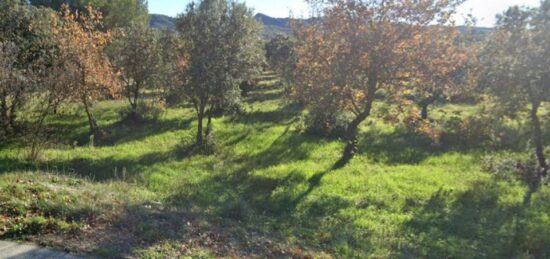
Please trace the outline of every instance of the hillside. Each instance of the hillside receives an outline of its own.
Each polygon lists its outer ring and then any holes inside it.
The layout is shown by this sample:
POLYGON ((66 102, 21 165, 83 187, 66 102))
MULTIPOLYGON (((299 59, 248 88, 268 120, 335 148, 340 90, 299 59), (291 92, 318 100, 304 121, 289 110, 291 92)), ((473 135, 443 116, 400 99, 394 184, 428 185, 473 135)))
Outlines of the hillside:
POLYGON ((176 18, 165 15, 157 14, 150 14, 150 25, 152 28, 156 28, 158 29, 174 31, 175 29, 175 20, 176 18))
MULTIPOLYGON (((287 35, 291 33, 291 29, 289 24, 290 18, 275 18, 268 16, 264 14, 258 13, 255 17, 257 21, 264 25, 264 29, 263 36, 267 39, 271 38, 276 35, 281 34, 287 35)), ((164 15, 158 14, 150 14, 150 26, 154 28, 165 30, 175 30, 175 20, 176 18, 164 15)))
MULTIPOLYGON (((256 20, 264 25, 263 38, 268 39, 280 34, 287 35, 291 34, 290 22, 291 18, 276 18, 260 13, 255 15, 256 20)), ((150 14, 150 27, 166 30, 175 30, 175 18, 169 16, 158 14, 150 14)), ((491 28, 481 27, 474 27, 471 31, 474 35, 476 39, 482 38, 493 30, 491 28)), ((463 26, 459 26, 460 30, 464 33, 470 31, 467 27, 463 26)), ((310 20, 306 20, 306 23, 312 21, 310 20)))

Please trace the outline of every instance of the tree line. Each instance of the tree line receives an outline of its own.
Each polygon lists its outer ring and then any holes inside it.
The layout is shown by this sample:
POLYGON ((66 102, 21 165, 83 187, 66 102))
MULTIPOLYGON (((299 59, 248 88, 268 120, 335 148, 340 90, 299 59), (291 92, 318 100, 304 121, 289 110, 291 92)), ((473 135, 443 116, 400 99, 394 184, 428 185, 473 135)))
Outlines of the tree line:
MULTIPOLYGON (((152 29, 147 24, 147 4, 142 0, 105 1, 97 0, 36 0, 32 1, 6 0, 0 3, 0 116, 3 141, 9 140, 19 132, 26 131, 35 136, 43 136, 45 117, 57 114, 59 106, 77 102, 87 115, 91 135, 100 138, 102 133, 91 108, 99 100, 122 97, 129 102, 124 117, 133 121, 146 119, 152 104, 142 98, 146 89, 152 90, 161 102, 191 105, 197 116, 196 144, 200 147, 208 144, 213 129, 212 118, 220 113, 238 110, 242 99, 241 86, 259 76, 266 62, 271 69, 277 72, 288 89, 288 98, 305 106, 311 118, 306 125, 330 132, 339 127, 345 146, 337 166, 345 165, 357 152, 360 125, 380 111, 372 109, 377 101, 393 106, 386 119, 390 122, 406 124, 417 132, 436 139, 440 133, 433 129, 428 109, 435 101, 465 98, 492 102, 497 108, 493 112, 512 117, 519 115, 527 105, 537 163, 537 179, 546 176, 549 169, 544 150, 543 129, 539 113, 541 105, 550 101, 550 0, 544 0, 538 8, 513 7, 499 16, 495 31, 483 41, 460 32, 453 19, 457 9, 465 0, 380 1, 374 0, 307 0, 318 17, 309 23, 292 22, 293 36, 278 36, 266 43, 261 39, 261 27, 254 19, 252 10, 243 3, 225 0, 203 0, 191 3, 177 19, 177 29, 174 33, 152 29)), ((33 145, 39 146, 42 138, 38 139, 33 145)))

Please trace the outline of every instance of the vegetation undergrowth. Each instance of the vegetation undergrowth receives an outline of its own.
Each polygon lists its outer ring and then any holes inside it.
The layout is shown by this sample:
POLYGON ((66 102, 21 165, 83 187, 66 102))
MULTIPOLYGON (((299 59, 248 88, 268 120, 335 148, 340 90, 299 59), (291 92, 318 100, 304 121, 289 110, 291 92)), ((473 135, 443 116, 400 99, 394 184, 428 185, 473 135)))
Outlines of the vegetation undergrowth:
MULTIPOLYGON (((211 156, 188 151, 195 136, 196 122, 194 112, 191 108, 170 108, 155 122, 133 125, 118 123, 119 112, 127 107, 123 101, 103 101, 93 109, 97 120, 107 135, 94 147, 89 145, 87 118, 80 113, 70 113, 48 119, 48 126, 56 129, 56 141, 45 149, 40 160, 32 163, 24 160, 25 146, 14 144, 0 150, 0 234, 2 238, 31 240, 79 253, 88 253, 109 257, 127 256, 134 257, 274 257, 365 258, 423 257, 494 258, 507 257, 542 258, 550 256, 550 189, 544 186, 532 195, 528 203, 523 202, 528 188, 518 180, 496 177, 484 171, 483 157, 502 153, 461 149, 453 150, 435 146, 424 138, 373 118, 360 129, 365 138, 360 143, 358 156, 342 169, 332 169, 339 157, 344 143, 299 132, 301 106, 282 101, 283 92, 273 75, 265 74, 259 88, 248 93, 243 114, 213 118, 217 150, 211 156)), ((433 115, 436 119, 456 110, 469 112, 476 107, 443 106, 433 115)))

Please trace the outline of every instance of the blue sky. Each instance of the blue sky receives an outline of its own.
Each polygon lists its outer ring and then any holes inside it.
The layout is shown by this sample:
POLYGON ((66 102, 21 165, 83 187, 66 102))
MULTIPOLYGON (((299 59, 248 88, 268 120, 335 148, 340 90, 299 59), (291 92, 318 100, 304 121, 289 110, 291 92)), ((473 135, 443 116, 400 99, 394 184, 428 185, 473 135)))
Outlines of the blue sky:
MULTIPOLYGON (((540 0, 470 0, 460 7, 458 21, 466 14, 470 13, 478 19, 478 26, 493 26, 495 22, 495 15, 502 12, 512 5, 521 5, 536 6, 540 0)), ((304 1, 300 0, 245 0, 246 3, 257 11, 275 17, 288 17, 291 11, 295 17, 301 17, 308 16, 308 8, 304 1)), ((175 16, 184 11, 186 6, 192 0, 148 0, 150 12, 157 14, 163 14, 171 16, 175 16)))

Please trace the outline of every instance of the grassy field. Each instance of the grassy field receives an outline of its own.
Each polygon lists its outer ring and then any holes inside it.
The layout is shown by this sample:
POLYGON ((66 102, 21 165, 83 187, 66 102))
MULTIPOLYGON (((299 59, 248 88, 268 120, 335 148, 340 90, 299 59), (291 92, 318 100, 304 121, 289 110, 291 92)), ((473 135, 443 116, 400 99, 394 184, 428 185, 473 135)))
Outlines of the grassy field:
MULTIPOLYGON (((481 158, 486 154, 475 150, 449 151, 434 148, 429 141, 375 119, 363 126, 359 154, 349 165, 337 170, 332 169, 343 147, 343 142, 300 134, 297 130, 301 108, 282 99, 283 90, 278 88, 275 79, 266 76, 261 88, 247 97, 245 114, 216 118, 213 124, 219 149, 214 155, 191 155, 186 149, 194 139, 196 123, 191 109, 171 108, 158 122, 136 127, 120 125, 118 112, 127 105, 123 102, 105 101, 93 108, 100 124, 109 134, 97 147, 88 147, 87 124, 83 112, 70 111, 49 121, 49 125, 55 128, 56 144, 45 149, 40 162, 30 163, 24 160, 26 147, 15 144, 0 150, 0 235, 4 238, 29 240, 79 253, 90 253, 105 257, 179 257, 206 258, 214 257, 381 258, 550 258, 550 188, 542 187, 527 204, 523 202, 527 188, 518 182, 496 178, 481 170, 481 158)), ((469 112, 476 108, 455 106, 436 109, 436 114, 461 110, 469 112)))

